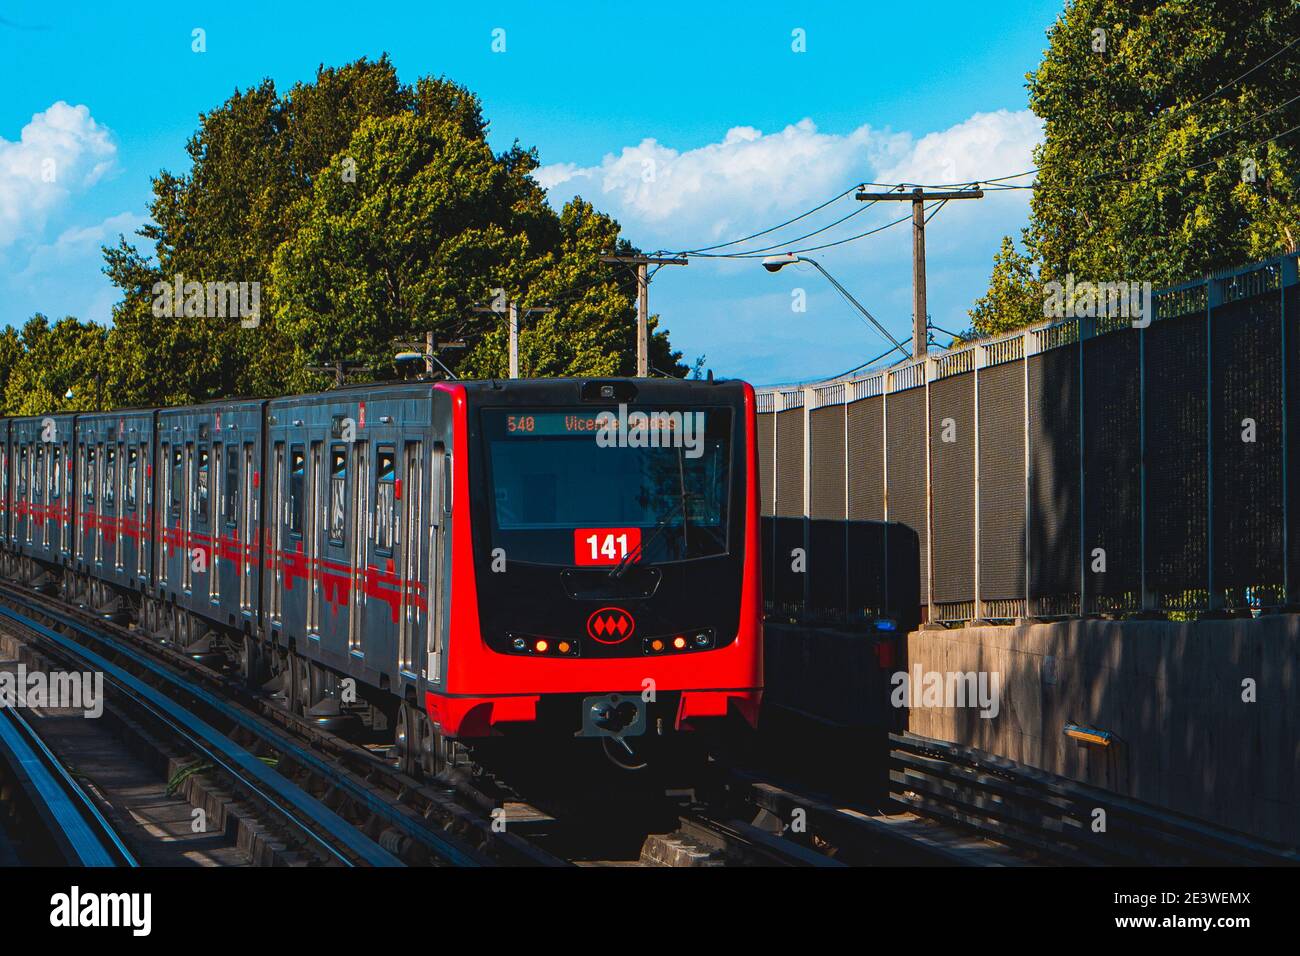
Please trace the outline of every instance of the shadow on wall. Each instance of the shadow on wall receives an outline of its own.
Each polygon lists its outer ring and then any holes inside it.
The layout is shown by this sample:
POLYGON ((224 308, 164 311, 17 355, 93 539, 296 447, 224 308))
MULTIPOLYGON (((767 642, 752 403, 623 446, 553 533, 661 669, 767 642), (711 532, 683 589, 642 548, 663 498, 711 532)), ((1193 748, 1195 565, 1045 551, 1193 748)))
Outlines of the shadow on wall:
POLYGON ((1300 709, 1294 705, 1300 682, 1300 615, 1276 615, 1255 619, 1211 620, 1192 623, 1080 620, 1012 627, 982 627, 912 633, 908 639, 908 668, 945 674, 970 671, 1001 675, 998 715, 981 718, 977 708, 911 707, 908 728, 920 734, 970 745, 1026 764, 1206 820, 1263 839, 1300 847, 1300 709), (1068 721, 1112 732, 1119 740, 1108 749, 1078 743, 1063 735, 1068 721))

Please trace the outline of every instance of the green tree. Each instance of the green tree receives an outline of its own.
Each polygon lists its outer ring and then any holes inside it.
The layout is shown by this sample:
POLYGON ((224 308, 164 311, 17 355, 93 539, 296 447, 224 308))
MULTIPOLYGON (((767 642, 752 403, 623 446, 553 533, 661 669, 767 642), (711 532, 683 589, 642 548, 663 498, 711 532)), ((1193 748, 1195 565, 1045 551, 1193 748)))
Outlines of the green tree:
POLYGON ((1043 320, 1043 295, 1041 286, 1036 277, 1032 260, 1018 251, 1010 236, 1003 238, 1000 250, 994 257, 994 265, 988 290, 969 312, 975 332, 985 336, 1011 331, 1043 320))
MULTIPOLYGON (((1300 84, 1300 48, 1282 49, 1300 33, 1300 5, 1291 0, 1138 0, 1071 0, 1048 32, 1049 46, 1038 69, 1027 76, 1030 108, 1044 121, 1044 139, 1034 154, 1037 172, 1025 245, 1042 281, 1063 280, 1071 272, 1079 281, 1152 281, 1157 287, 1297 248, 1300 184, 1295 172, 1300 156, 1300 100, 1292 100, 1300 84)), ((980 319, 988 328, 1004 328, 1024 317, 1019 311, 1005 320, 987 315, 980 319)), ((991 288, 986 307, 1007 305, 1005 292, 991 288)), ((994 282, 1012 278, 1010 264, 1000 272, 995 265, 994 282)))
MULTIPOLYGON (((531 175, 538 165, 536 153, 517 145, 495 155, 485 140, 487 127, 477 96, 447 79, 426 77, 407 87, 386 56, 319 71, 281 96, 268 79, 204 114, 187 147, 191 167, 181 176, 164 170, 154 179, 153 222, 140 233, 154 245, 150 254, 124 239, 105 251, 106 272, 124 293, 115 313, 108 390, 122 404, 175 404, 235 393, 264 395, 321 386, 328 380, 309 371, 311 364, 363 357, 379 377, 393 375, 391 338, 432 329, 470 342, 460 362, 468 372, 499 375, 504 367, 504 321, 472 310, 492 288, 503 287, 517 300, 533 303, 543 294, 571 296, 527 328, 536 352, 530 368, 535 374, 569 374, 600 368, 630 369, 630 279, 599 263, 599 253, 618 246, 618 225, 580 202, 557 217, 531 175), (231 318, 172 318, 155 310, 159 290, 179 273, 187 281, 258 282, 263 306, 258 327, 244 330, 231 318), (560 343, 545 341, 548 326, 566 336, 560 343)), ((657 335, 651 352, 661 370, 683 372, 664 335, 657 335)))
POLYGON ((5 385, 5 406, 9 415, 30 415, 61 411, 84 411, 108 407, 101 362, 108 336, 107 329, 92 323, 84 323, 72 317, 65 317, 51 326, 46 316, 38 313, 26 323, 16 337, 21 354, 10 370, 5 385))

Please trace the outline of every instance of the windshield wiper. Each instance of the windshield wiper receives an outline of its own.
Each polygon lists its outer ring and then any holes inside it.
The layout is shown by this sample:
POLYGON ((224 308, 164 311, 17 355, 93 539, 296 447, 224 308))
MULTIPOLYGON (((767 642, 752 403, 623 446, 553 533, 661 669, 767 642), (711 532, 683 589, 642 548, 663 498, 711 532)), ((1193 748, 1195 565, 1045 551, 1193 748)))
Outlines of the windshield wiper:
POLYGON ((695 496, 688 492, 684 492, 681 497, 676 499, 668 509, 656 519, 656 527, 648 538, 643 538, 633 549, 626 553, 610 571, 609 576, 615 579, 621 579, 632 562, 669 526, 668 522, 680 509, 684 516, 688 501, 695 496))

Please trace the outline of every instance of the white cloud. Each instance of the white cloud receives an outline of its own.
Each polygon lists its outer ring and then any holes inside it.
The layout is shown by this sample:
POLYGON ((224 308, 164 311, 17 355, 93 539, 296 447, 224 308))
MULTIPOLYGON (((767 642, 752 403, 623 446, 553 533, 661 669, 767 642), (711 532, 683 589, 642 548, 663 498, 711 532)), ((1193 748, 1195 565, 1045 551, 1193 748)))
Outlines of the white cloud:
POLYGON ((15 142, 0 137, 0 247, 19 240, 39 238, 51 213, 68 202, 74 195, 91 187, 112 167, 116 157, 116 147, 108 130, 93 119, 87 107, 59 101, 32 117, 15 142))
POLYGON ((104 245, 115 245, 118 234, 130 236, 147 220, 146 216, 128 211, 114 215, 94 225, 70 227, 62 232, 53 242, 37 246, 32 249, 27 265, 16 277, 19 281, 31 281, 43 276, 53 278, 58 270, 64 269, 71 263, 75 263, 78 269, 84 268, 87 262, 97 262, 102 266, 100 247, 104 245))
MULTIPOLYGON (((809 208, 862 181, 954 182, 1023 171, 1031 167, 1031 149, 1041 136, 1041 122, 1028 111, 979 113, 946 130, 916 137, 864 125, 844 135, 819 132, 813 121, 806 118, 772 134, 745 125, 729 129, 720 142, 680 151, 651 138, 607 155, 595 166, 562 163, 541 167, 535 175, 557 205, 578 193, 617 217, 632 240, 646 247, 688 248, 762 229, 809 208)), ((823 233, 820 242, 855 232, 846 222, 844 229, 823 233)), ((800 232, 776 232, 771 241, 800 232)), ((808 220, 822 226, 830 219, 808 220)))

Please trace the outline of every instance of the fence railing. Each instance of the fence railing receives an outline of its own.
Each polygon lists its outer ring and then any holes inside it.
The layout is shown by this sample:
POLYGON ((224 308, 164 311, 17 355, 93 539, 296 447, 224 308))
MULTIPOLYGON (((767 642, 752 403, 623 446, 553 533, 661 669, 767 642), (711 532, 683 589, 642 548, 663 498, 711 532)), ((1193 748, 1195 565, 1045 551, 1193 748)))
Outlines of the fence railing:
POLYGON ((769 604, 789 612, 834 619, 911 609, 885 606, 915 595, 925 619, 940 621, 1151 611, 1256 610, 1300 603, 1300 280, 1292 254, 1154 292, 1149 324, 1127 317, 1085 315, 982 341, 850 380, 759 391, 760 477, 769 604), (916 576, 916 587, 900 588, 898 575, 916 576))

